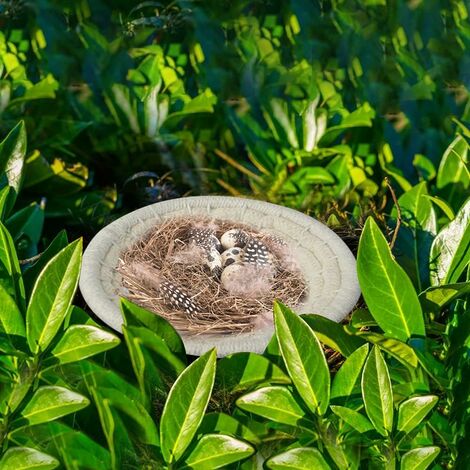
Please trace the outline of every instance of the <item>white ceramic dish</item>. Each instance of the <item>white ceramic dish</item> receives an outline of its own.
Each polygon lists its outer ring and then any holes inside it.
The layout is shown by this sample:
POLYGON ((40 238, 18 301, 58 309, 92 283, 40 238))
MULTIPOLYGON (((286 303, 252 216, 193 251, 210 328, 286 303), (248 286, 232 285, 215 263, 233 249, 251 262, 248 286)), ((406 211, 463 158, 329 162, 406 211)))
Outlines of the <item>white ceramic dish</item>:
MULTIPOLYGON (((105 227, 94 237, 84 253, 80 282, 81 292, 88 305, 99 318, 113 329, 121 332, 122 318, 119 307, 119 292, 122 292, 120 274, 115 270, 121 252, 136 241, 154 225, 176 216, 189 215, 208 216, 219 219, 233 220, 270 234, 281 236, 289 246, 309 285, 308 297, 297 313, 316 313, 339 322, 352 310, 360 295, 356 269, 356 261, 352 253, 342 240, 325 225, 298 211, 261 201, 223 196, 196 196, 160 202, 137 210, 124 216, 105 227)), ((242 351, 263 352, 273 332, 273 326, 267 326, 247 334, 182 336, 188 354, 199 355, 215 345, 220 356, 242 351)))

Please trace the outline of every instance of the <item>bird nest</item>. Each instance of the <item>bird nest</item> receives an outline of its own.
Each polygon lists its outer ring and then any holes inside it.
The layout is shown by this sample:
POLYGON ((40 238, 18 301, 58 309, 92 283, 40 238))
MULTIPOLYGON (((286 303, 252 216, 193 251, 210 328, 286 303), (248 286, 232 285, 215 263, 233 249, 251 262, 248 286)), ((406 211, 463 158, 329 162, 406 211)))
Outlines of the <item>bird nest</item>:
POLYGON ((180 217, 171 219, 154 227, 133 245, 121 253, 118 268, 122 281, 122 295, 137 304, 162 316, 171 322, 174 327, 184 334, 221 334, 248 332, 271 323, 273 300, 278 299, 293 308, 301 304, 307 293, 307 284, 288 247, 283 240, 239 223, 201 217, 180 217))

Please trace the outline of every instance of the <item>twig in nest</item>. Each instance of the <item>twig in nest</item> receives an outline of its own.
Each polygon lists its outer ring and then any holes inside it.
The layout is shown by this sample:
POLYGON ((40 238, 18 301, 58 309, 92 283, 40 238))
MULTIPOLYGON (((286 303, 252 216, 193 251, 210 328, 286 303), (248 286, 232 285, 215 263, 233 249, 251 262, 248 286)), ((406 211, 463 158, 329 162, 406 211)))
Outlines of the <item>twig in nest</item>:
POLYGON ((391 250, 392 250, 395 244, 401 224, 401 209, 398 202, 396 195, 392 187, 388 178, 389 177, 385 177, 385 182, 390 192, 395 206, 397 210, 397 220, 395 228, 393 234, 392 239, 389 245, 391 250))

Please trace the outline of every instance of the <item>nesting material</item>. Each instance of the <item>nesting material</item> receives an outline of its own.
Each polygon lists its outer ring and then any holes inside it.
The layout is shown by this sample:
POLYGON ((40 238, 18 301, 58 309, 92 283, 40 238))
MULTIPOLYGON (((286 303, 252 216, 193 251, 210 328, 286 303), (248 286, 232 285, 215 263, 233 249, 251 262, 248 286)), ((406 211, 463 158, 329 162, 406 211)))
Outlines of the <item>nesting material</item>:
POLYGON ((301 304, 306 294, 306 283, 283 240, 255 230, 242 224, 199 217, 173 218, 154 227, 142 239, 121 253, 118 269, 122 277, 122 295, 134 302, 166 318, 181 332, 187 334, 216 334, 248 332, 270 320, 273 301, 279 299, 293 308, 301 304))

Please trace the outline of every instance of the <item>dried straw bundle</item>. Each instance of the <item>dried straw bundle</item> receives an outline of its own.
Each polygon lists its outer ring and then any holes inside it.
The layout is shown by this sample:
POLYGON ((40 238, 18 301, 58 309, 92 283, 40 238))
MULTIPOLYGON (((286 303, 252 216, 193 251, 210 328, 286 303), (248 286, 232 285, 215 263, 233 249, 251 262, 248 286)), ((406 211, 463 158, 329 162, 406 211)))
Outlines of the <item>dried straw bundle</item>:
POLYGON ((301 303, 306 293, 306 283, 287 247, 274 238, 254 230, 242 224, 199 217, 181 218, 170 219, 163 224, 157 225, 140 240, 121 254, 118 269, 122 276, 123 296, 136 303, 166 318, 181 332, 187 334, 217 333, 217 334, 246 332, 271 321, 273 300, 278 298, 293 308, 301 303), (204 262, 206 255, 204 249, 190 242, 190 234, 196 228, 211 228, 219 239, 224 232, 233 228, 244 230, 251 238, 261 241, 275 257, 276 276, 264 276, 265 271, 252 267, 243 283, 247 288, 244 295, 228 293, 220 284, 220 280, 210 272, 204 262))

